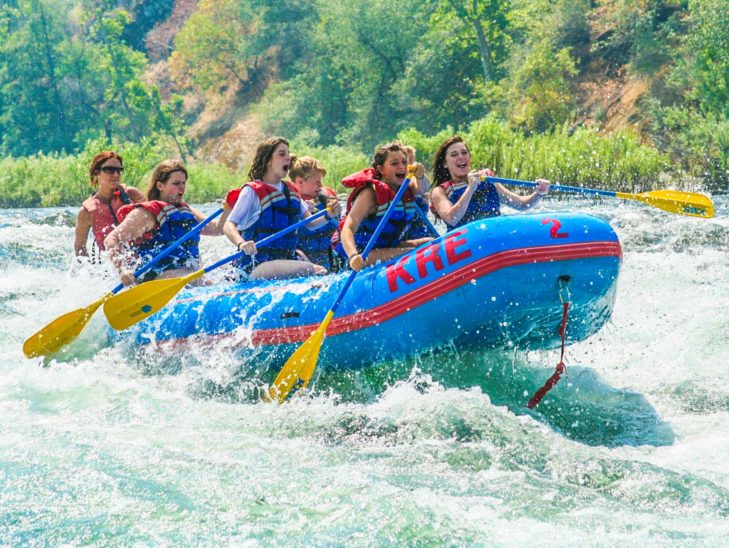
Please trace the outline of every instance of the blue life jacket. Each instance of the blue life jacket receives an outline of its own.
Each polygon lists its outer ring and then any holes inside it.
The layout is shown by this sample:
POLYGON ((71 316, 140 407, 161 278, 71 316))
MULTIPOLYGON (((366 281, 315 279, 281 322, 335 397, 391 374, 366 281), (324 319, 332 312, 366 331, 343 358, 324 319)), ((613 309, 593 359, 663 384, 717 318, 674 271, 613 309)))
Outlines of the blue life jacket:
MULTIPOLYGON (((411 224, 403 236, 403 240, 412 240, 427 237, 432 237, 433 235, 421 216, 416 211, 416 215, 411 224)), ((428 201, 422 196, 416 196, 415 201, 416 205, 424 215, 428 215, 429 207, 428 201)))
MULTIPOLYGON (((358 195, 364 188, 371 187, 375 194, 377 209, 375 213, 362 220, 357 231, 353 237, 358 250, 363 251, 367 245, 396 194, 387 184, 375 178, 375 172, 371 167, 344 178, 342 182, 343 186, 353 189, 347 201, 346 213, 349 213, 358 195)), ((414 196, 409 187, 405 192, 401 200, 397 203, 393 212, 372 248, 378 248, 397 247, 403 240, 403 235, 408 228, 416 214, 414 196)), ((346 220, 346 215, 340 220, 339 229, 332 239, 332 245, 339 254, 346 258, 346 253, 340 241, 339 234, 346 220)))
MULTIPOLYGON (((247 183, 254 191, 259 201, 261 209, 260 217, 255 223, 241 232, 243 239, 257 241, 280 231, 297 222, 301 219, 301 201, 297 190, 285 180, 283 184, 283 192, 259 180, 247 183)), ((298 241, 297 230, 275 240, 264 248, 259 248, 253 257, 246 255, 233 263, 236 267, 241 268, 249 272, 259 264, 269 261, 282 259, 297 260, 296 251, 298 241)))
MULTIPOLYGON (((299 233, 298 238, 298 249, 304 252, 309 259, 314 263, 325 267, 330 272, 339 272, 342 268, 342 262, 340 256, 334 254, 331 244, 332 236, 337 229, 339 224, 338 220, 326 217, 326 223, 318 228, 310 229, 304 226, 299 233)), ((328 196, 320 193, 317 197, 317 204, 315 213, 326 209, 328 201, 328 196)))
MULTIPOLYGON (((465 213, 458 223, 454 225, 448 225, 449 229, 457 228, 475 220, 483 218, 498 216, 500 215, 500 201, 498 193, 493 183, 482 180, 472 196, 465 213)), ((456 183, 449 181, 441 185, 451 203, 455 204, 465 191, 468 185, 468 182, 456 183)))
MULTIPOLYGON (((170 245, 179 239, 197 224, 197 220, 188 205, 184 203, 177 205, 157 200, 124 206, 117 212, 121 222, 131 210, 139 207, 143 208, 154 216, 158 225, 156 229, 148 233, 134 245, 135 250, 144 265, 170 245)), ((147 281, 167 270, 182 268, 193 269, 199 268, 199 232, 175 249, 171 254, 156 264, 140 281, 147 281)))

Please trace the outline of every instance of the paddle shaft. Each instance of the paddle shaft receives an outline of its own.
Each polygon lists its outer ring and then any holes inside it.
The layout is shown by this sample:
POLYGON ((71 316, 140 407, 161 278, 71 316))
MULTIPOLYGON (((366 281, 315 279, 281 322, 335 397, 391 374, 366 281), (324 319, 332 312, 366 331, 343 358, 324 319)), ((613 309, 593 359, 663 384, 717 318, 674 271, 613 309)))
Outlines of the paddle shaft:
MULTIPOLYGON (((571 186, 556 184, 552 184, 549 191, 568 192, 586 194, 607 196, 612 197, 617 197, 617 193, 613 191, 602 190, 571 186)), ((486 181, 493 183, 502 183, 517 186, 532 187, 536 187, 537 183, 531 181, 515 180, 506 178, 487 176, 486 181)))
MULTIPOLYGON (((283 236, 327 214, 328 210, 319 211, 319 212, 297 222, 271 235, 264 238, 256 243, 257 248, 262 248, 283 236)), ((233 261, 246 255, 245 251, 240 251, 224 258, 213 264, 203 269, 201 275, 208 273, 217 268, 233 261)))
MULTIPOLYGON (((192 237, 213 220, 219 216, 223 211, 222 207, 192 228, 180 238, 161 252, 150 261, 138 269, 134 273, 134 277, 138 278, 143 274, 149 270, 156 264, 163 259, 167 257, 177 248, 192 237)), ((123 283, 121 283, 113 289, 112 288, 111 294, 115 294, 125 287, 123 283)))
MULTIPOLYGON (((112 290, 87 307, 70 312, 58 318, 40 330, 24 342, 23 349, 27 357, 34 357, 55 352, 76 338, 99 307, 124 288, 124 284, 120 284, 112 290)), ((139 277, 160 261, 169 255, 180 245, 186 241, 221 214, 223 210, 219 209, 194 227, 184 235, 135 272, 135 277, 139 277)))
POLYGON ((421 219, 433 236, 434 237, 439 237, 440 235, 437 230, 427 217, 427 213, 425 212, 416 204, 416 210, 421 219))
MULTIPOLYGON (((384 229, 387 222, 402 198, 410 183, 410 176, 401 185, 380 222, 361 255, 364 262, 373 248, 377 240, 384 229)), ((333 315, 339 306, 358 272, 354 270, 347 279, 338 296, 330 310, 329 313, 333 315)))

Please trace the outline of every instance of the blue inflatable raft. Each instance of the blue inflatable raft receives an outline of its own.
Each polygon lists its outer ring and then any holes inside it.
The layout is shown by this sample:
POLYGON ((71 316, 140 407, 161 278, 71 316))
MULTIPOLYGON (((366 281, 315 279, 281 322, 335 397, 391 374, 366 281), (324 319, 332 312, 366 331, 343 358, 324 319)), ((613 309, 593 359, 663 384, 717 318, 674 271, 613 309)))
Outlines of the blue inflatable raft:
MULTIPOLYGON (((319 369, 354 369, 431 350, 447 345, 472 349, 499 346, 538 349, 558 347, 564 299, 570 301, 567 343, 582 340, 597 332, 611 316, 622 254, 616 234, 606 222, 596 217, 572 213, 548 213, 497 217, 473 222, 387 263, 359 272, 329 327, 318 362, 319 369)), ((349 273, 284 281, 260 281, 199 287, 184 290, 160 312, 123 333, 137 344, 152 344, 167 352, 191 343, 200 345, 217 344, 224 338, 246 342, 238 345, 242 357, 264 367, 280 367, 297 347, 317 328, 332 304, 349 273)))

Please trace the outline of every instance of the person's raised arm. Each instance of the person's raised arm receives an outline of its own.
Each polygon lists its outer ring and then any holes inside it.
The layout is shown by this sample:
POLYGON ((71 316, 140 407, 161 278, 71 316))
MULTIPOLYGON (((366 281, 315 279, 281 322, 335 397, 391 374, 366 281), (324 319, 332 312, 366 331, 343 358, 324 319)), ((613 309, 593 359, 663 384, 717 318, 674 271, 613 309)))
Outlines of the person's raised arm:
POLYGON ((495 183, 494 185, 499 195, 500 200, 514 209, 525 210, 533 207, 549 192, 550 182, 544 179, 536 179, 537 186, 534 192, 528 195, 523 196, 508 190, 499 183, 495 183))
MULTIPOLYGON (((200 231, 201 235, 210 236, 216 236, 223 235, 223 225, 218 223, 216 219, 203 227, 200 231)), ((198 223, 204 221, 207 217, 203 213, 196 209, 191 207, 190 209, 198 223)), ((226 208, 222 215, 227 218, 226 211, 229 215, 230 210, 226 208)))
POLYGON ((114 265, 119 272, 122 283, 126 286, 130 285, 135 282, 134 272, 129 267, 122 253, 122 244, 140 238, 147 232, 151 231, 157 226, 157 222, 154 216, 149 212, 142 208, 136 208, 128 214, 121 224, 116 227, 104 240, 104 245, 114 265))
POLYGON ((468 176, 468 185, 466 189, 456 202, 452 204, 445 191, 441 186, 436 187, 431 193, 431 199, 433 207, 440 218, 444 220, 449 226, 455 226, 462 218, 465 214, 467 210, 473 195, 480 183, 481 172, 477 171, 472 171, 468 176))
POLYGON ((429 191, 430 182, 425 173, 425 169, 422 163, 417 162, 413 165, 414 177, 410 184, 410 188, 414 195, 424 195, 429 191))
MULTIPOLYGON (((338 219, 341 214, 341 205, 336 197, 327 199, 327 212, 326 217, 333 219, 338 219)), ((324 217, 320 217, 303 226, 309 230, 315 230, 323 226, 327 225, 327 219, 324 217)), ((302 200, 301 214, 303 220, 312 216, 312 210, 308 206, 306 201, 302 200)))

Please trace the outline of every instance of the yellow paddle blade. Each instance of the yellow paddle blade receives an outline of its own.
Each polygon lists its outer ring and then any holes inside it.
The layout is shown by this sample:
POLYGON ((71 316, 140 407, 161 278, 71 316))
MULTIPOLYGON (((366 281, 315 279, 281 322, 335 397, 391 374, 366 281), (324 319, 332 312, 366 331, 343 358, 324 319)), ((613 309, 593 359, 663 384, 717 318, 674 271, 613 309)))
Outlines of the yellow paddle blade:
POLYGON ((88 307, 75 310, 57 318, 25 341, 23 347, 24 354, 29 358, 40 356, 46 356, 54 353, 67 344, 73 341, 80 333, 98 308, 113 295, 110 291, 88 307))
POLYGON ((670 212, 688 216, 692 216, 704 218, 712 218, 714 215, 714 207, 710 198, 702 194, 671 190, 657 190, 639 194, 635 194, 616 192, 616 197, 626 199, 635 200, 655 207, 670 212))
POLYGON ((199 270, 183 277, 154 280, 133 287, 114 296, 104 304, 104 312, 110 325, 117 330, 123 330, 148 317, 160 310, 188 283, 204 274, 205 270, 199 270))
POLYGON ((312 334, 289 358, 277 376, 269 390, 269 396, 272 400, 282 403, 299 391, 307 386, 315 371, 320 350, 329 324, 334 315, 334 311, 330 310, 320 325, 312 334))

